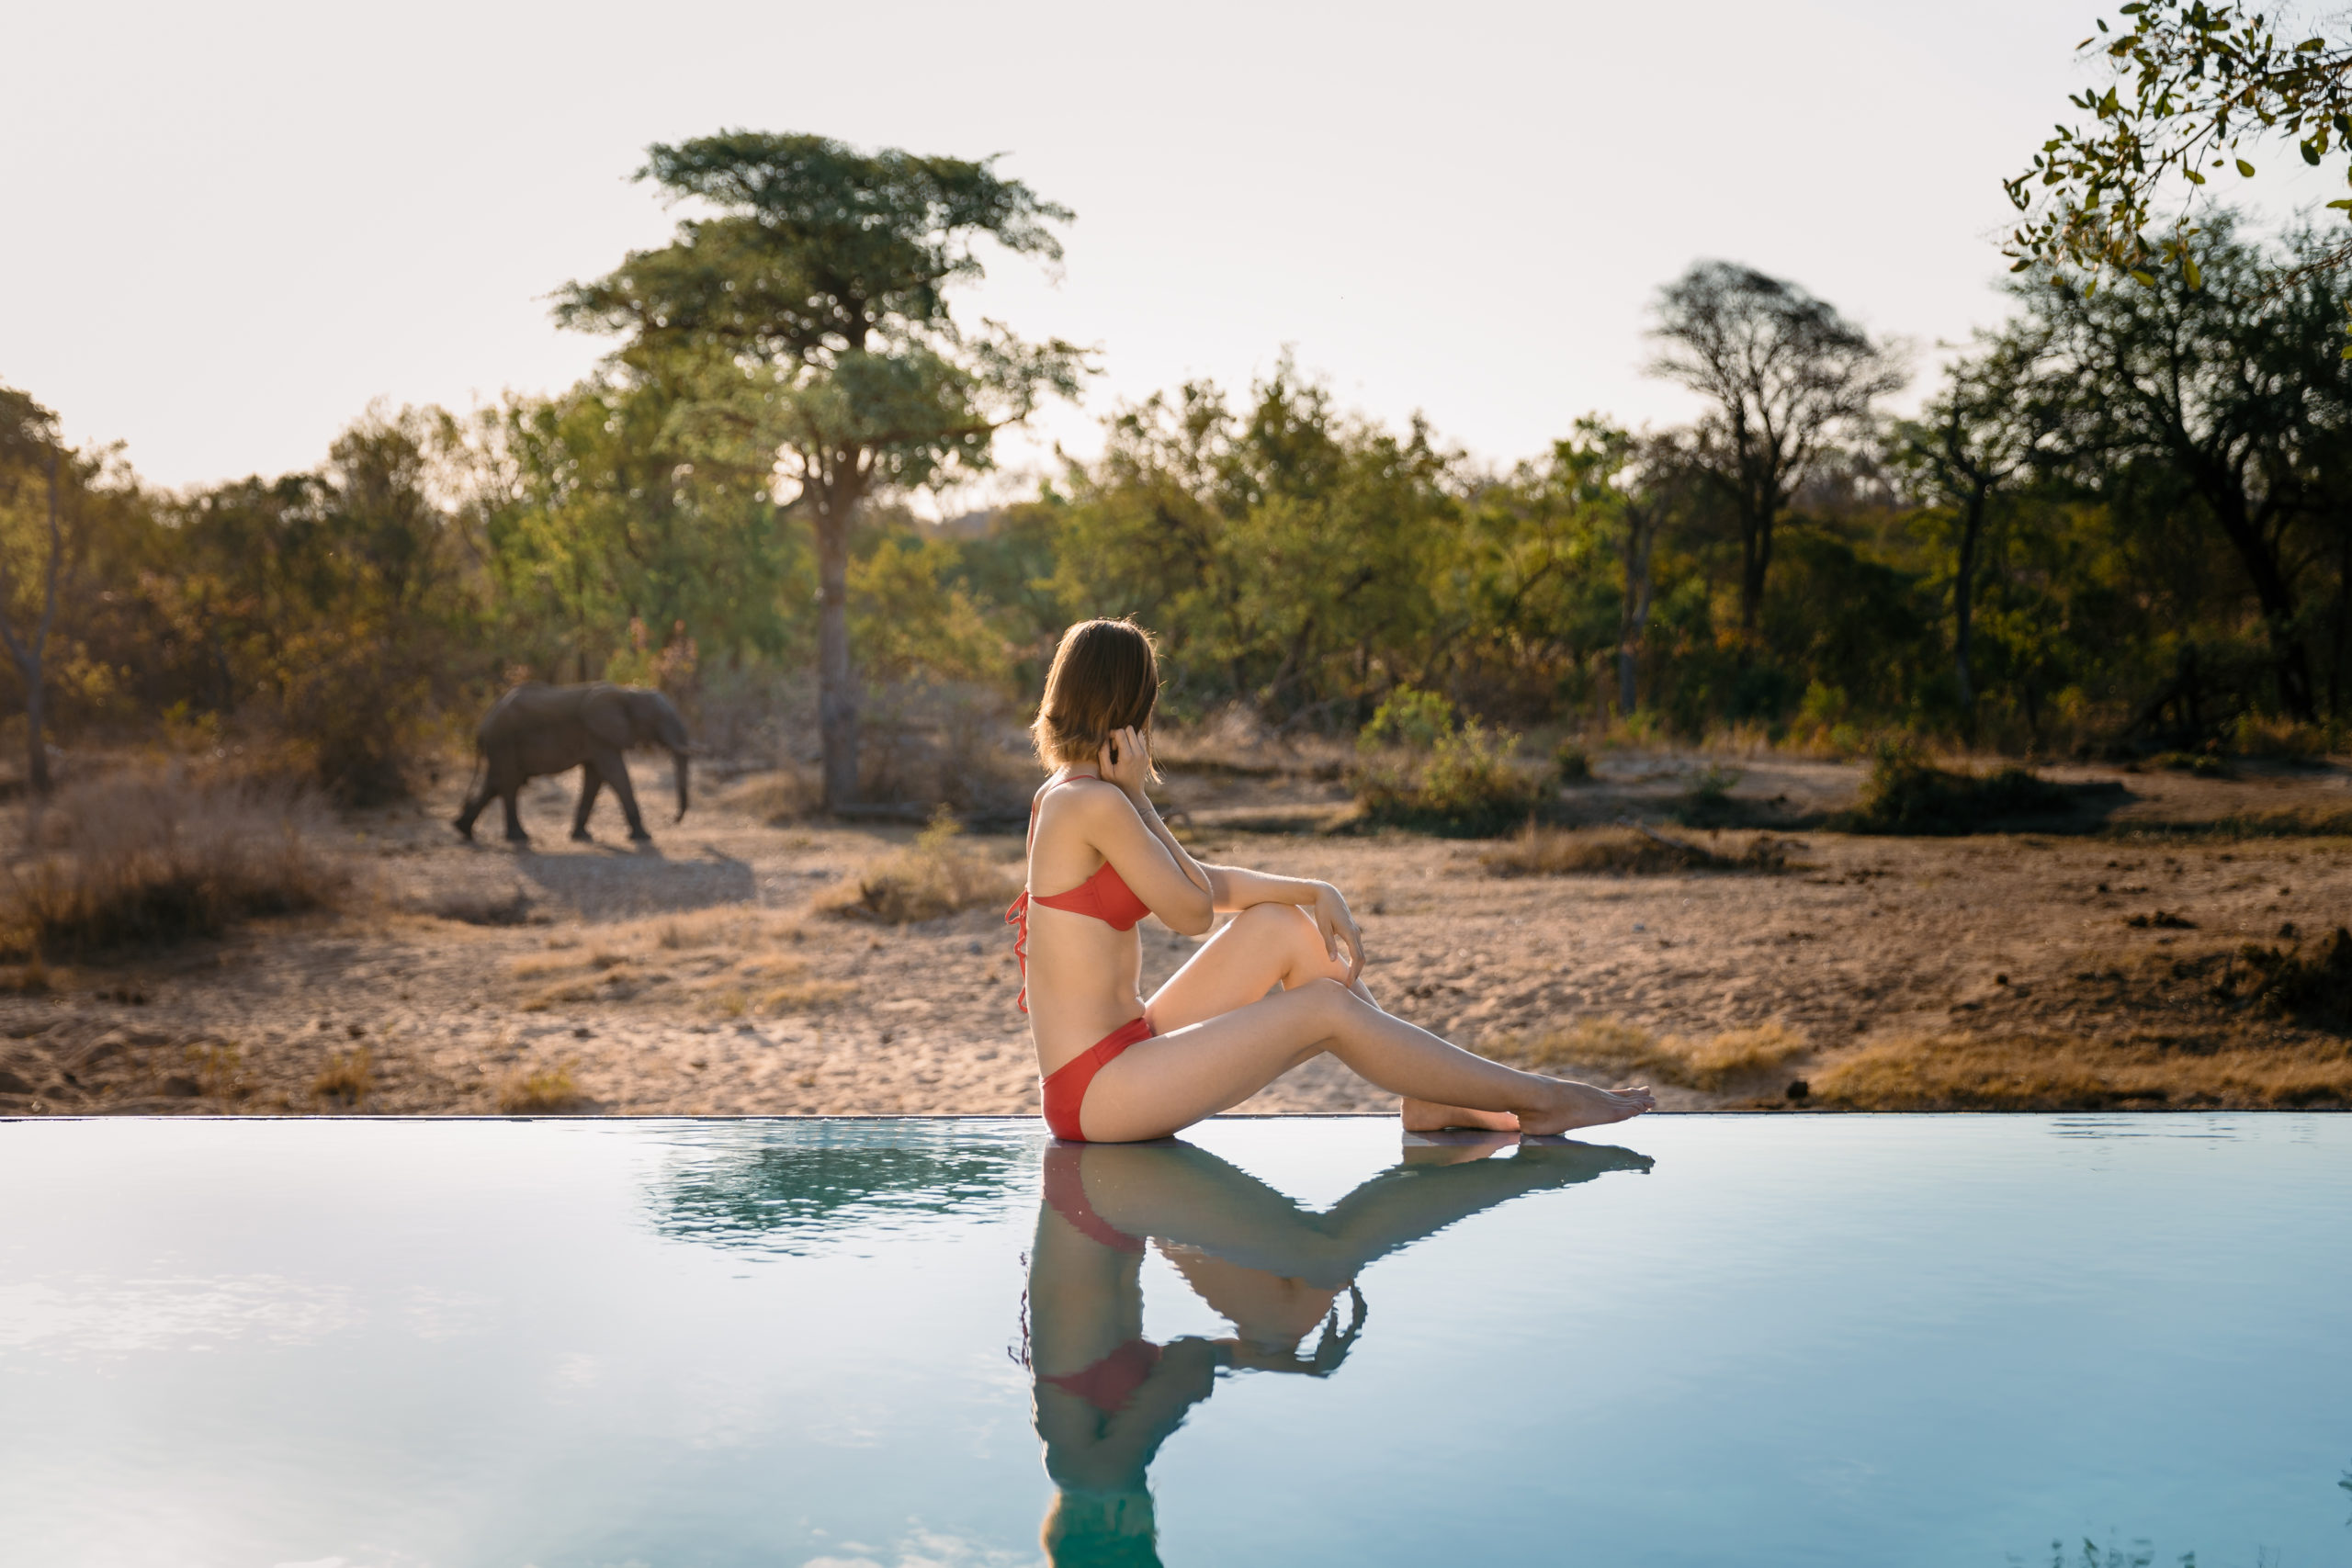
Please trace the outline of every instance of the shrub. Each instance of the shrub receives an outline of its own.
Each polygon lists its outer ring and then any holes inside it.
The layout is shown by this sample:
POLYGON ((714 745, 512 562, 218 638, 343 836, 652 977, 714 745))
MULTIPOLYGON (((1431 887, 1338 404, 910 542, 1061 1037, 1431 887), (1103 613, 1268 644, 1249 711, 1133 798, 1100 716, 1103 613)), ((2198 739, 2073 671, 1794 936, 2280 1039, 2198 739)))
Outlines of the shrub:
POLYGON ((1996 1038, 1946 1036, 1904 1038, 1875 1043, 1810 1075, 1811 1096, 1818 1104, 1845 1109, 1894 1111, 2047 1111, 2134 1108, 2352 1106, 2352 1054, 2339 1042, 2180 1050, 2161 1043, 2091 1041, 2064 1036, 2025 1035, 1996 1038))
POLYGON ((886 857, 851 886, 846 885, 823 902, 835 915, 901 924, 935 919, 977 907, 1000 907, 1018 894, 1020 884, 979 849, 962 839, 959 825, 943 807, 912 844, 886 857))
POLYGON ((348 871, 322 843, 328 826, 311 796, 279 785, 231 777, 198 778, 176 767, 121 773, 77 786, 59 795, 45 818, 42 852, 29 867, 13 874, 1 914, 12 948, 53 955, 219 935, 243 919, 331 907, 349 886, 348 871))
POLYGON ((1736 809, 1731 802, 1730 793, 1743 778, 1742 770, 1712 761, 1693 775, 1690 786, 1674 810, 1674 816, 1688 827, 1715 827, 1728 825, 1736 817, 1736 809))
POLYGON ((311 1086, 313 1097, 322 1102, 356 1108, 364 1104, 372 1089, 372 1061, 370 1050, 364 1046, 330 1056, 314 1078, 311 1086))
POLYGON ((2020 767, 2007 767, 1985 776, 1935 768, 1915 747, 1897 742, 1880 746, 1857 806, 1838 825, 1859 832, 1944 836, 1968 834, 2003 820, 2067 812, 2074 799, 2067 789, 2020 767))
POLYGON ((2143 765, 2166 771, 2186 773, 2199 777, 2230 779, 2237 777, 2237 772, 2225 758, 2206 752, 2166 751, 2149 757, 2143 765))
POLYGON ((1505 1039, 1481 1043, 1490 1053, 1541 1070, 1575 1069, 1621 1075, 1714 1092, 1771 1074, 1812 1048, 1804 1037, 1776 1022, 1723 1032, 1703 1040, 1679 1036, 1656 1037, 1646 1031, 1616 1020, 1595 1019, 1527 1040, 1505 1039))
POLYGON ((2245 966, 2247 978, 2242 986, 2236 980, 2234 964, 2218 988, 2225 998, 2251 1001, 2267 1016, 2292 1018, 2310 1026, 2352 1035, 2352 931, 2340 924, 2317 953, 2306 957, 2298 950, 2288 951, 2249 943, 2240 949, 2235 960, 2245 966))
POLYGON ((1543 780, 1517 766, 1512 758, 1519 738, 1510 732, 1487 730, 1475 719, 1457 732, 1439 737, 1426 757, 1402 764, 1371 763, 1357 771, 1357 795, 1368 820, 1421 829, 1456 837, 1492 837, 1529 818, 1545 794, 1543 780))
POLYGON ((1556 745, 1553 755, 1554 773, 1562 785, 1576 785, 1590 782, 1592 774, 1589 754, 1579 739, 1565 738, 1556 745))
POLYGON ((1456 729, 1454 705, 1441 694, 1421 691, 1408 685, 1398 685, 1383 701, 1357 736, 1359 750, 1371 751, 1385 746, 1400 746, 1418 750, 1430 750, 1456 729))
POLYGON ((2230 729, 2230 750, 2243 756, 2286 761, 2313 761, 2346 748, 2346 737, 2343 723, 2306 724, 2249 713, 2241 716, 2230 729))
POLYGON ((1491 874, 1503 877, 1586 874, 1655 875, 1691 871, 1779 872, 1788 869, 1791 842, 1759 833, 1738 856, 1724 856, 1696 844, 1629 828, 1576 830, 1531 824, 1479 856, 1491 874))
POLYGON ((589 1103, 576 1084, 568 1064, 560 1063, 527 1072, 510 1075, 500 1086, 497 1101, 499 1111, 508 1114, 555 1114, 585 1108, 589 1103))
POLYGON ((743 812, 766 825, 775 826, 808 817, 821 806, 821 786, 811 773, 795 765, 752 773, 732 781, 715 795, 716 805, 743 812))

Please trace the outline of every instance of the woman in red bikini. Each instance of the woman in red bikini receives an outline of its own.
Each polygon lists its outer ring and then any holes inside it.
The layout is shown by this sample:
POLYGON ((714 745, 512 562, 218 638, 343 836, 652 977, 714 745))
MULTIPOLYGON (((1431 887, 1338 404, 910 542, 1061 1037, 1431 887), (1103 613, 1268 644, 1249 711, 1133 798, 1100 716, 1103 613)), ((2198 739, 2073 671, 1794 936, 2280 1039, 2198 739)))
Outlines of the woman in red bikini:
POLYGON ((1407 1131, 1472 1128, 1544 1134, 1625 1120, 1654 1107, 1646 1087, 1610 1090, 1510 1068, 1474 1055, 1381 1010, 1363 982, 1362 937, 1343 898, 1330 884, 1196 862, 1164 826, 1144 791, 1153 774, 1148 742, 1159 686, 1155 650, 1146 632, 1125 620, 1092 620, 1071 627, 1060 641, 1033 732, 1051 775, 1032 804, 1027 887, 1010 910, 1041 1072, 1044 1116, 1055 1135, 1073 1141, 1127 1142, 1159 1138, 1238 1103, 1294 1067, 1328 1050, 1368 1081, 1399 1095, 1407 1131), (1147 912, 1184 935, 1205 935, 1222 912, 1235 917, 1147 1002, 1139 998, 1140 943, 1134 928, 1147 912))

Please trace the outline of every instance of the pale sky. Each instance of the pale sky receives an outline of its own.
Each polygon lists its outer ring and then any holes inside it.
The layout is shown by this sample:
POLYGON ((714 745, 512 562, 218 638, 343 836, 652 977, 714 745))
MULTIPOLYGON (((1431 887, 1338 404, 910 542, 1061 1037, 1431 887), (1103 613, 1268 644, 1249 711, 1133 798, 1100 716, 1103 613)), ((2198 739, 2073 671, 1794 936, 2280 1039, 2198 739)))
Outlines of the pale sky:
POLYGON ((1086 406, 1053 414, 1037 438, 1091 451, 1097 420, 1118 402, 1200 376, 1242 389, 1288 346, 1351 408, 1393 422, 1424 410, 1442 436, 1498 463, 1537 453, 1589 410, 1637 424, 1688 417, 1684 396, 1642 374, 1649 299, 1696 257, 1732 258, 1799 281, 1876 332, 1932 347, 2000 318, 2002 189, 2090 75, 2071 52, 2106 6, 2068 0, 1811 0, 1666 5, 1199 3, 1158 8, 1073 4, 510 4, 421 0, 399 6, 82 0, 11 15, 9 90, 0 97, 0 377, 60 411, 74 440, 121 440, 144 476, 172 486, 309 467, 371 399, 451 405, 568 385, 610 345, 551 326, 548 293, 666 238, 675 219, 632 174, 646 144, 741 125, 965 157, 1003 152, 1002 170, 1077 211, 1059 278, 1007 256, 958 309, 1102 347, 1086 406))

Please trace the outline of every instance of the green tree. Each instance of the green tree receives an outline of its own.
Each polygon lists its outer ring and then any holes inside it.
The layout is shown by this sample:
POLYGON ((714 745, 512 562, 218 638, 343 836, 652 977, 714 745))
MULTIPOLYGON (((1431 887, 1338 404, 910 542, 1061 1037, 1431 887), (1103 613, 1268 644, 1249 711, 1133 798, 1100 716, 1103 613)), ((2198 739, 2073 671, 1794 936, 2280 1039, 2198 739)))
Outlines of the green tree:
MULTIPOLYGON (((2068 101, 2094 118, 2090 126, 2059 126, 2022 174, 2004 183, 2021 220, 2005 247, 2021 272, 2040 261, 2098 274, 2113 270, 2146 280, 2159 263, 2176 263, 2193 288, 2201 276, 2193 199, 2217 170, 2254 179, 2256 166, 2243 154, 2266 141, 2290 140, 2306 165, 2341 161, 2352 184, 2352 38, 2322 34, 2297 36, 2271 14, 2208 0, 2135 0, 2120 6, 2116 28, 2102 18, 2077 51, 2107 57, 2116 78, 2102 91, 2090 87, 2068 101), (2167 223, 2156 210, 2170 194, 2180 203, 2167 223)), ((2352 239, 2309 249, 2294 259, 2304 268, 2332 271, 2352 257, 2352 239)), ((2326 204, 2352 218, 2352 195, 2326 204)))
POLYGON ((631 254, 607 277, 566 288, 557 310, 563 323, 628 336, 617 361, 634 376, 676 378, 707 429, 775 454, 815 528, 819 603, 818 655, 826 803, 843 806, 856 799, 859 694, 849 637, 850 531, 862 503, 878 491, 919 486, 988 468, 995 431, 1026 417, 1045 395, 1075 393, 1083 355, 1060 340, 1028 345, 994 325, 967 334, 950 314, 946 290, 982 275, 978 241, 1053 261, 1062 254, 1052 226, 1073 215, 994 171, 993 163, 858 151, 823 137, 733 131, 652 148, 639 175, 712 214, 684 220, 669 246, 631 254))
POLYGON ((1978 355, 1955 361, 1947 370, 1944 386, 1915 420, 1899 422, 1892 433, 1890 456, 1897 469, 1907 474, 1918 497, 1949 525, 1951 555, 1952 668, 1964 736, 1973 743, 1976 737, 1975 598, 1987 532, 2007 491, 2027 474, 2055 430, 2055 421, 2035 377, 2043 347, 2038 334, 2028 329, 2005 333, 1984 344, 1978 355))
POLYGON ((54 413, 21 392, 0 386, 0 508, 6 515, 9 537, 0 541, 0 637, 24 684, 28 738, 27 783, 35 795, 46 796, 51 789, 45 743, 46 661, 68 555, 67 513, 77 458, 63 446, 54 413), (38 514, 38 522, 18 517, 20 508, 38 514), (28 490, 39 499, 24 506, 28 490))
MULTIPOLYGON (((2335 352, 2339 306, 2315 275, 2281 288, 2277 268, 2256 247, 2236 239, 2225 216, 2194 242, 2200 278, 2170 268, 2140 287, 2093 291, 2042 273, 2020 286, 2029 314, 2048 344, 2041 378, 2063 405, 2069 441, 2080 462, 2096 465, 2118 502, 2144 501, 2152 480, 2173 484, 2227 544, 2250 590, 2270 650, 2278 705, 2299 721, 2316 717, 2316 694, 2306 640, 2306 590, 2316 562, 2337 553, 2321 543, 2344 524, 2328 468, 2352 426, 2352 372, 2335 352)), ((2315 257, 2319 243, 2307 238, 2280 253, 2290 260, 2315 257)))
POLYGON ((1713 406, 1698 425, 1698 459, 1735 510, 1740 538, 1740 614, 1742 632, 1753 635, 1761 613, 1777 525, 1834 437, 1867 424, 1874 400, 1900 388, 1907 378, 1895 348, 1876 343, 1833 308, 1796 285, 1732 263, 1696 263, 1659 295, 1653 337, 1662 345, 1650 372, 1692 389, 1713 406))
POLYGON ((118 592, 134 581, 141 547, 153 529, 146 498, 114 448, 78 448, 64 444, 56 415, 26 393, 0 385, 0 645, 21 684, 27 728, 27 784, 37 795, 51 789, 47 741, 59 697, 102 698, 133 671, 118 662, 92 660, 83 635, 116 613, 118 592))

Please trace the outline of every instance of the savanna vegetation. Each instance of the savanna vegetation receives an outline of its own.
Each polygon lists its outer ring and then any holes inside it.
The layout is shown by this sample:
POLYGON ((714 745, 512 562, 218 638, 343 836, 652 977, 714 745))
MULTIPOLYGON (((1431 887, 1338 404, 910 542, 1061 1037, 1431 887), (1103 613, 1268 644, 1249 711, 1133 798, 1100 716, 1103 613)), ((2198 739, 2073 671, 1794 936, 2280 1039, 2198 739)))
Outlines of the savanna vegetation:
MULTIPOLYGON (((373 409, 354 422, 314 470, 171 494, 142 485, 116 452, 68 448, 50 410, 13 391, 0 458, 0 616, 24 778, 46 789, 53 748, 136 736, 247 751, 351 803, 413 788, 495 691, 520 677, 658 683, 684 702, 718 749, 792 749, 820 768, 811 804, 943 797, 939 776, 906 769, 892 739, 910 726, 978 725, 1028 695, 1059 627, 1086 614, 1130 613, 1163 636, 1173 718, 1238 709, 1279 733, 1365 737, 1367 803, 1400 821, 1484 802, 1490 831, 1524 820, 1532 738, 1655 739, 1736 729, 1760 742, 1851 753, 1889 734, 2015 753, 2320 751, 2352 720, 2352 369, 2340 355, 2344 315, 2315 237, 2258 242, 2216 216, 2194 240, 2200 268, 2091 293, 2051 271, 2020 275, 2010 320, 1951 366, 1915 419, 1880 417, 1904 360, 1796 285, 1723 263, 1699 265, 1657 299, 1657 369, 1702 391, 1713 411, 1690 429, 1635 433, 1587 418, 1547 452, 1499 471, 1447 446, 1429 424, 1394 430, 1347 413, 1325 387, 1287 365, 1245 392, 1190 384, 1114 414, 1102 455, 1055 476, 1034 500, 934 527, 902 504, 918 489, 987 468, 991 433, 1076 379, 1082 355, 958 328, 944 301, 974 261, 969 230, 1048 254, 1057 209, 971 164, 860 193, 910 226, 873 281, 822 276, 828 241, 803 214, 751 209, 684 225, 678 243, 566 295, 564 319, 619 336, 605 369, 568 392, 469 412, 373 409), (820 288, 827 311, 808 321, 653 295, 707 284, 724 297, 820 288)), ((656 150, 655 177, 699 192, 710 161, 785 169, 797 139, 656 150)), ((899 165, 808 143, 865 180, 899 165)))
MULTIPOLYGON (((0 772, 21 782, 31 840, 0 901, 0 953, 38 992, 51 963, 386 894, 324 848, 329 812, 446 792, 477 716, 515 682, 611 680, 665 690, 722 766, 713 805, 764 827, 816 817, 933 826, 826 876, 808 905, 847 946, 825 972, 671 974, 678 942, 529 959, 533 1019, 695 983, 695 1016, 737 1022, 826 1010, 855 993, 887 931, 950 924, 1012 892, 1012 846, 972 836, 1021 814, 1020 722, 1062 627, 1089 615, 1133 615, 1163 647, 1163 759, 1198 784, 1281 774, 1295 815, 1491 840, 1462 861, 1533 908, 1555 876, 1736 881, 1743 919, 1798 886, 1884 886, 1861 842, 2095 825, 2120 798, 2047 778, 2040 763, 2088 757, 2227 782, 2245 761, 2342 752, 2352 731, 2352 383, 2342 234, 2332 220, 2273 233, 2205 196, 2167 221, 2158 200, 2242 162, 2246 138, 2286 131, 2309 164, 2347 159, 2346 51, 2225 7, 2151 0, 2101 38, 2118 78, 2020 178, 2006 317, 1937 368, 1789 279, 1712 259, 1662 282, 1649 303, 1651 372, 1697 395, 1688 426, 1638 430, 1593 412, 1517 462, 1468 455, 1430 417, 1397 427, 1359 415, 1290 359, 1248 388, 1191 382, 1110 412, 1097 455, 1064 462, 1018 502, 928 522, 997 460, 997 434, 1085 385, 1088 350, 1017 337, 967 308, 983 267, 1057 263, 1070 211, 982 162, 736 130, 650 149, 639 177, 685 213, 671 242, 556 291, 556 320, 611 348, 578 386, 470 409, 363 410, 310 470, 170 491, 142 481, 119 448, 72 446, 36 389, 0 388, 0 772), (1860 796, 1839 810, 1756 814, 1730 792, 1768 753, 1785 772, 1822 758, 1868 761, 1860 796), (1716 752, 1661 796, 1628 794, 1623 751, 1698 743, 1716 752), (1785 836, 1793 827, 1854 837, 1834 855, 1785 836)), ((2069 897, 2165 952, 2161 969, 2083 960, 2062 984, 1997 986, 1935 1028, 1831 1058, 1861 1025, 1762 1005, 1703 1021, 1595 991, 1566 1031, 1463 1016, 1529 1059, 1644 1074, 1698 1093, 1887 1107, 2343 1102, 2346 945, 2217 868, 2245 908, 2205 932, 2171 905, 2129 916, 2095 870, 2069 897)), ((356 1106, 418 1092, 352 1034, 323 1066, 288 1046, 292 1100, 356 1106)), ((518 942, 543 916, 537 895, 503 884, 435 893, 416 909, 518 942)), ((476 1088, 507 1109, 571 1105, 587 1091, 554 1060, 476 1088)), ((2308 839, 2347 819, 2239 804, 2218 836, 2308 839)), ((1434 938, 1403 996, 1435 1008, 1462 954, 1434 938)), ((1251 831, 1246 816, 1204 784, 1193 831, 1251 831)), ((1952 967, 1935 1006, 1985 980, 1952 967)), ((1643 923, 1645 964, 1677 952, 1643 923)))

